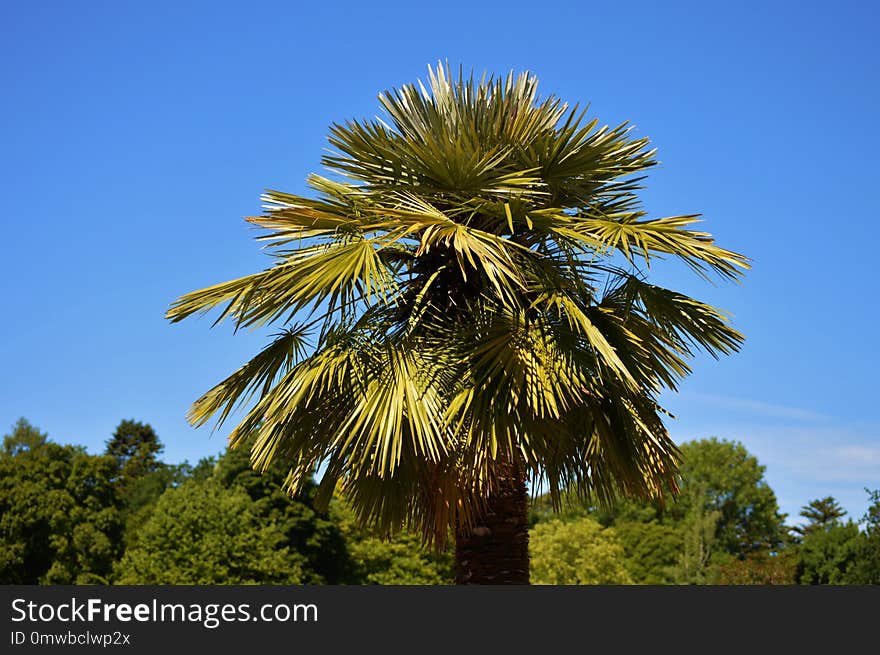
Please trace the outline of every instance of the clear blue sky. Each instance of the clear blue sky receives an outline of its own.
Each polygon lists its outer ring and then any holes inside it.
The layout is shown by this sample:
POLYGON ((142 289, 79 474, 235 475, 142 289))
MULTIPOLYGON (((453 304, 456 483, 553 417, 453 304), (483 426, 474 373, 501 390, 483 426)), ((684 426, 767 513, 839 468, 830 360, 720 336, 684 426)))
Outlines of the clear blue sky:
POLYGON ((409 3, 38 2, 6 0, 0 9, 0 200, 3 220, 0 429, 24 416, 59 441, 83 444, 96 453, 123 417, 151 422, 165 443, 167 461, 195 460, 223 449, 224 433, 190 429, 183 417, 190 402, 260 348, 266 334, 233 334, 229 327, 211 329, 208 318, 171 326, 162 317, 170 302, 184 292, 257 270, 267 265, 242 217, 260 212, 259 194, 267 187, 303 193, 305 175, 318 169, 329 123, 378 113, 377 92, 425 77, 427 66, 441 59, 480 71, 532 70, 546 93, 588 103, 602 122, 631 121, 658 146, 662 165, 653 171, 643 198, 653 216, 701 212, 721 245, 751 256, 754 266, 741 285, 707 285, 680 268, 658 271, 658 280, 728 309, 748 339, 741 353, 719 361, 701 358, 679 394, 664 399, 677 418, 669 427, 678 441, 711 436, 739 440, 767 467, 766 477, 791 518, 810 499, 832 494, 857 518, 868 506, 862 487, 880 488, 880 420, 877 416, 878 331, 876 210, 880 144, 880 51, 876 2, 706 3, 477 2, 409 3))

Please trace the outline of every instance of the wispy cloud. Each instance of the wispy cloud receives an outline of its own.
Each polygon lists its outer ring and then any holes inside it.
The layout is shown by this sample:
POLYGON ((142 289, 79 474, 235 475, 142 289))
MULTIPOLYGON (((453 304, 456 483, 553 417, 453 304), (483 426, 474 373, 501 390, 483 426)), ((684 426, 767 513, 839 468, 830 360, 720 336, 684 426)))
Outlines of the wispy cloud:
POLYGON ((754 416, 760 416, 811 422, 832 420, 831 416, 810 410, 746 398, 687 391, 677 395, 676 404, 681 403, 685 404, 694 403, 733 411, 754 416))
POLYGON ((880 433, 858 431, 843 425, 805 426, 790 426, 768 425, 755 422, 733 422, 725 421, 709 425, 692 424, 670 425, 671 433, 679 440, 689 440, 714 436, 741 442, 767 466, 784 475, 821 482, 855 482, 880 484, 880 433))
POLYGON ((786 437, 781 437, 783 446, 774 458, 776 466, 793 474, 826 483, 848 483, 875 484, 880 483, 880 445, 870 445, 850 442, 856 436, 843 434, 838 431, 822 435, 817 434, 786 437))
POLYGON ((766 467, 765 478, 776 493, 782 511, 789 515, 789 520, 797 521, 800 509, 812 499, 833 495, 854 518, 862 515, 866 506, 865 488, 880 489, 880 423, 857 423, 809 409, 773 402, 773 398, 757 399, 692 391, 683 391, 662 399, 663 405, 679 418, 668 423, 669 430, 677 442, 714 437, 741 442, 766 467))
POLYGON ((873 447, 871 446, 854 446, 842 447, 838 449, 838 455, 845 460, 856 466, 862 466, 877 467, 877 472, 880 472, 880 446, 873 447))
POLYGON ((865 488, 880 489, 880 425, 851 426, 831 419, 823 423, 779 424, 772 420, 762 421, 759 417, 743 420, 727 415, 711 421, 705 419, 673 421, 668 427, 678 443, 711 436, 740 442, 766 467, 765 478, 776 493, 782 511, 795 521, 801 507, 813 499, 833 495, 854 519, 860 517, 866 508, 865 488))

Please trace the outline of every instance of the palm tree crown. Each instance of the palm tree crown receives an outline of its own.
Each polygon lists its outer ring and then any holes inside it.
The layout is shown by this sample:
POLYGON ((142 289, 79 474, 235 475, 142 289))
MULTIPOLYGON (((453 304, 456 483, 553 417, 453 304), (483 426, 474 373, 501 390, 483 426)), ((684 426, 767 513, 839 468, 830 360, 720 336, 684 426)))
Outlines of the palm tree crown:
POLYGON ((166 314, 173 322, 217 308, 239 328, 278 324, 282 329, 266 348, 195 402, 188 418, 198 426, 215 417, 221 424, 240 403, 254 403, 229 437, 232 447, 256 433, 251 459, 262 470, 278 458, 290 464, 287 486, 296 491, 320 469, 319 500, 326 502, 339 487, 363 521, 387 530, 406 524, 421 528, 427 540, 442 542, 449 529, 472 521, 493 489, 498 465, 514 461, 533 482, 545 483, 556 499, 563 488, 601 502, 620 494, 652 498, 676 490, 677 450, 662 422, 657 396, 689 373, 687 361, 699 347, 716 356, 737 350, 743 339, 721 311, 679 293, 649 284, 642 272, 657 256, 674 255, 700 274, 736 279, 748 265, 745 257, 717 246, 708 234, 690 229, 697 215, 648 219, 637 198, 642 173, 657 163, 646 138, 635 138, 628 123, 610 129, 552 96, 541 100, 531 74, 476 80, 439 65, 430 71, 428 86, 407 86, 378 96, 387 118, 332 125, 324 165, 341 174, 336 181, 312 174, 308 180, 316 199, 267 190, 263 215, 247 219, 259 227, 276 261, 270 269, 183 295, 166 314))

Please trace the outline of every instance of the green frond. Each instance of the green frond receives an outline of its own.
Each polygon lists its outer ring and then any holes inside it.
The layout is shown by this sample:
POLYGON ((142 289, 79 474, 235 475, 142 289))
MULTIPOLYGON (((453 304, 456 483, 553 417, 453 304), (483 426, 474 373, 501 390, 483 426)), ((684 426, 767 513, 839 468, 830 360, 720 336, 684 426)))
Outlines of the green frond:
MULTIPOLYGON (((555 313, 557 317, 565 321, 569 329, 584 338, 583 350, 595 352, 595 361, 594 374, 601 380, 605 377, 604 373, 608 371, 625 384, 635 385, 636 381, 618 354, 616 349, 609 343, 605 335, 591 320, 588 309, 580 306, 574 299, 562 293, 555 292, 541 295, 535 300, 532 306, 539 309, 544 313, 555 313)), ((634 342, 630 347, 639 347, 634 342)))
POLYGON ((279 333, 273 341, 256 356, 193 403, 187 415, 188 420, 196 427, 203 425, 219 412, 215 422, 219 428, 236 406, 245 405, 258 390, 263 397, 269 393, 279 374, 286 374, 305 353, 307 333, 303 326, 292 326, 279 333))
POLYGON ((355 295, 388 297, 396 291, 395 277, 378 253, 385 244, 374 239, 359 238, 305 247, 288 256, 275 266, 262 272, 187 294, 173 304, 165 316, 174 323, 196 313, 206 313, 225 303, 225 308, 214 324, 231 315, 239 327, 261 326, 292 315, 310 306, 316 306, 329 298, 337 296, 351 297, 355 295))
POLYGON ((597 243, 618 250, 631 262, 640 254, 649 267, 652 254, 661 253, 671 254, 679 258, 701 276, 706 277, 707 268, 723 277, 736 280, 749 266, 747 259, 740 254, 718 247, 709 233, 689 230, 682 228, 698 221, 697 215, 680 216, 646 220, 638 220, 644 213, 636 212, 618 216, 610 215, 599 217, 587 215, 578 217, 571 223, 566 236, 584 239, 590 245, 597 243))
POLYGON ((729 318, 723 311, 674 291, 646 283, 633 275, 625 275, 623 284, 607 296, 603 303, 635 303, 634 307, 651 323, 673 339, 683 354, 691 355, 687 343, 698 346, 717 359, 719 355, 738 351, 745 337, 729 325, 729 318))

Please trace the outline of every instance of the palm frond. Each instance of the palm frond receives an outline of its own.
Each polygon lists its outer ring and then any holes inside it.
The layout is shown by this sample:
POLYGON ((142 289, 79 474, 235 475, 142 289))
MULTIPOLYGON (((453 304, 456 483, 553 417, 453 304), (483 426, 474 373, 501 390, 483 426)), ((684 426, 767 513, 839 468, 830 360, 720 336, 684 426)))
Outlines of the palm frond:
POLYGON ((648 219, 638 200, 645 173, 656 164, 655 149, 626 122, 609 127, 553 96, 539 97, 536 77, 527 73, 477 79, 439 64, 425 82, 381 93, 382 118, 331 125, 324 165, 347 179, 309 176, 314 198, 266 190, 262 215, 249 217, 275 264, 267 270, 185 294, 165 314, 171 322, 214 311, 240 328, 278 324, 284 329, 263 351, 196 401, 188 417, 194 425, 226 420, 234 410, 252 405, 228 437, 233 447, 248 443, 257 470, 279 460, 288 464, 287 489, 300 490, 320 468, 317 497, 324 504, 341 489, 362 521, 387 532, 406 524, 421 529, 426 539, 442 543, 449 531, 479 516, 505 465, 518 461, 536 483, 545 482, 556 499, 566 490, 601 503, 625 495, 660 497, 674 493, 679 454, 667 431, 656 395, 664 388, 673 389, 691 371, 689 361, 699 349, 716 356, 737 352, 744 339, 721 310, 679 293, 649 284, 637 269, 661 257, 675 257, 702 276, 738 280, 750 264, 745 256, 718 246, 709 233, 693 229, 697 214, 648 219), (620 255, 629 267, 614 266, 620 255))
POLYGON ((380 240, 357 238, 301 248, 271 268, 261 272, 187 294, 174 303, 165 316, 175 323, 194 314, 204 314, 221 305, 226 305, 215 324, 230 315, 239 327, 261 326, 295 314, 310 306, 316 306, 333 296, 373 295, 387 297, 396 291, 395 277, 378 253, 385 244, 380 240))
POLYGON ((743 256, 717 246, 709 233, 684 229, 688 225, 698 221, 698 215, 679 216, 645 220, 638 220, 644 213, 636 212, 622 215, 593 216, 589 215, 579 216, 572 220, 567 228, 566 236, 582 239, 591 246, 597 244, 618 250, 631 262, 640 254, 648 266, 653 254, 662 253, 675 255, 701 276, 705 277, 708 269, 728 279, 738 279, 749 266, 747 259, 743 256))
POLYGON ((290 327, 277 334, 275 339, 257 355, 194 402, 187 415, 188 420, 196 427, 201 426, 219 413, 215 420, 218 428, 236 407, 246 404, 259 391, 262 397, 267 395, 275 383, 278 376, 287 373, 305 353, 308 333, 304 327, 299 325, 290 327))

